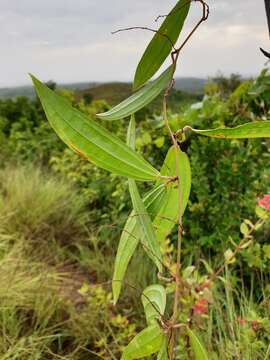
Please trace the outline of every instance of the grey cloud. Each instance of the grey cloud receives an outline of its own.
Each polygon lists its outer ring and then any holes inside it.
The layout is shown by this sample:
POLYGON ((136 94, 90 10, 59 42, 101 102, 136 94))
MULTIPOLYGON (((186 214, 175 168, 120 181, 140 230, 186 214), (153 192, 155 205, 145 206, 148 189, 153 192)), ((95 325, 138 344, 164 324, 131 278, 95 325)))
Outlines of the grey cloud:
MULTIPOLYGON (((130 0, 0 0, 0 40, 1 46, 0 69, 0 86, 27 82, 26 72, 33 71, 45 79, 53 78, 57 81, 128 80, 132 78, 132 74, 142 51, 152 34, 139 31, 119 34, 113 37, 110 32, 120 27, 135 25, 143 25, 156 26, 154 19, 156 15, 166 13, 176 0, 139 0, 135 2, 130 0)), ((259 46, 269 47, 269 40, 267 32, 263 0, 208 0, 211 10, 209 20, 194 37, 183 53, 178 75, 211 75, 220 69, 227 73, 236 71, 246 74, 255 74, 263 65, 264 60, 258 50, 259 46)), ((199 4, 194 2, 186 32, 190 29, 200 15, 199 4)))

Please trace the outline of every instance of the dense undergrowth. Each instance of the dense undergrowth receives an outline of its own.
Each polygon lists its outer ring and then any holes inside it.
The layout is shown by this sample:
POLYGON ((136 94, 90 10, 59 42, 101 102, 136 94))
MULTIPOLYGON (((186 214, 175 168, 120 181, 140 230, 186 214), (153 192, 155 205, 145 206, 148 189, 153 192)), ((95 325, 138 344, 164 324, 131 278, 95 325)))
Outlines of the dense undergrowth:
MULTIPOLYGON (((154 278, 152 266, 142 253, 134 258, 128 273, 126 291, 118 310, 112 306, 109 282, 120 232, 128 214, 130 204, 124 181, 97 168, 66 149, 50 129, 37 100, 20 99, 0 101, 0 140, 1 144, 0 199, 0 359, 118 359, 122 349, 134 335, 135 330, 143 326, 139 305, 140 291, 154 278), (137 282, 141 286, 137 289, 132 288, 135 267, 137 282)), ((239 228, 244 219, 256 221, 255 207, 259 198, 269 190, 270 171, 268 166, 270 154, 268 141, 256 140, 227 142, 201 138, 195 142, 191 136, 180 146, 190 155, 193 172, 193 187, 185 221, 184 252, 187 279, 192 289, 202 282, 202 276, 222 262, 224 252, 233 246, 231 241, 238 243, 243 235, 239 228)), ((183 303, 183 316, 189 316, 190 307, 195 312, 194 320, 201 330, 201 336, 212 359, 235 359, 268 359, 270 355, 270 332, 269 241, 269 226, 268 221, 254 234, 253 243, 237 257, 236 261, 225 269, 218 285, 205 292, 208 302, 196 302, 196 294, 191 293, 188 304, 183 303)), ((233 126, 249 121, 269 119, 270 77, 265 70, 255 82, 245 82, 228 94, 214 84, 208 85, 203 101, 183 110, 180 114, 170 114, 170 124, 175 130, 188 123, 199 128, 233 126)), ((160 114, 146 112, 146 119, 140 120, 136 146, 151 163, 160 166, 168 148, 160 114), (165 143, 163 155, 159 150, 165 143)), ((75 96, 65 92, 67 98, 91 117, 109 106, 100 101, 76 103, 75 96)), ((125 122, 105 125, 124 139, 126 128, 125 122)), ((173 237, 163 247, 164 255, 171 256, 173 237)))

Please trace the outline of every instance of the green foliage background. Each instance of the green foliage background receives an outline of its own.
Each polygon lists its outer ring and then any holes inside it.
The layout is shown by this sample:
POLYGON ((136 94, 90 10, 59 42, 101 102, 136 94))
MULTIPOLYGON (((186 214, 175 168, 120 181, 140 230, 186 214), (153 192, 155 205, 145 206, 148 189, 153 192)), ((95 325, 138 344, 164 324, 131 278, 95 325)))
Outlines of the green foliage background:
MULTIPOLYGON (((269 140, 237 140, 231 141, 211 139, 192 135, 180 146, 190 155, 193 175, 192 193, 185 222, 185 251, 197 249, 197 252, 220 251, 227 246, 229 236, 236 240, 240 237, 239 224, 243 219, 252 216, 257 199, 269 189, 269 140)), ((78 186, 81 192, 86 195, 90 212, 91 223, 97 227, 102 223, 124 222, 129 208, 129 197, 125 190, 126 186, 125 181, 96 168, 68 150, 51 129, 45 117, 38 101, 20 97, 14 100, 0 100, 0 136, 2 144, 1 151, 2 167, 6 162, 21 163, 30 162, 40 164, 58 174, 62 174, 78 186)), ((174 93, 170 101, 171 112, 170 117, 171 127, 175 130, 187 124, 199 128, 210 128, 239 125, 249 121, 269 120, 268 110, 270 105, 270 77, 265 69, 255 81, 236 83, 235 78, 230 82, 223 79, 218 82, 210 83, 206 86, 206 94, 202 101, 189 107, 186 99, 174 93), (182 110, 175 114, 176 103, 182 110)), ((139 119, 136 148, 155 166, 160 168, 169 146, 163 127, 161 116, 152 105, 139 115, 139 119)), ((104 111, 110 107, 104 101, 94 100, 89 104, 71 93, 63 90, 58 90, 77 107, 93 119, 97 112, 104 111)), ((108 129, 124 139, 127 124, 124 120, 120 122, 103 123, 108 129)))

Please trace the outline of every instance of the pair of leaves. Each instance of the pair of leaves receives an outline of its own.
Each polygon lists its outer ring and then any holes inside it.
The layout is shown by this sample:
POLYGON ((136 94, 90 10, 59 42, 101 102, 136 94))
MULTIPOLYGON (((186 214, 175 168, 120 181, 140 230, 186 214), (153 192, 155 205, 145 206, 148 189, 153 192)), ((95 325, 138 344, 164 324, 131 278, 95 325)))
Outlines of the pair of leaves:
POLYGON ((270 121, 259 121, 253 122, 248 123, 232 128, 222 128, 202 130, 190 128, 189 129, 198 134, 209 137, 225 139, 234 139, 257 138, 265 138, 270 137, 270 121))
MULTIPOLYGON (((161 254, 159 245, 157 241, 151 219, 147 210, 152 204, 156 202, 160 203, 163 197, 165 187, 161 184, 153 189, 146 197, 144 200, 141 199, 136 184, 134 180, 129 179, 129 189, 134 210, 129 217, 121 236, 116 256, 112 286, 113 292, 114 303, 116 303, 119 297, 122 285, 122 282, 129 262, 138 244, 140 239, 144 248, 144 249, 148 255, 153 261, 159 270, 162 271, 161 254)), ((127 134, 127 144, 135 151, 135 119, 132 114, 130 121, 127 134)))
MULTIPOLYGON (((114 305, 117 302, 120 294, 123 279, 129 263, 136 249, 141 237, 140 225, 134 211, 132 211, 126 223, 121 235, 119 243, 115 260, 113 279, 112 287, 113 293, 114 305)), ((165 186, 162 184, 153 189, 145 196, 143 200, 144 206, 146 210, 150 215, 157 214, 157 210, 154 209, 162 203, 165 195, 165 186)), ((145 248, 147 252, 147 247, 145 247, 145 248)))
POLYGON ((139 359, 159 352, 158 357, 159 360, 167 360, 167 342, 167 338, 156 320, 161 318, 164 313, 166 305, 166 290, 160 285, 151 285, 144 290, 141 298, 143 304, 148 326, 138 334, 134 338, 125 348, 122 355, 122 360, 126 360, 139 359))
MULTIPOLYGON (((137 68, 134 81, 134 89, 137 89, 146 83, 158 71, 165 60, 171 52, 173 47, 177 40, 182 29, 189 10, 191 1, 189 0, 180 0, 167 16, 159 29, 149 44, 140 61, 137 68)), ((105 120, 116 120, 124 118, 136 113, 138 111, 147 105, 153 100, 167 87, 173 76, 174 70, 174 65, 170 65, 156 80, 147 84, 127 99, 105 113, 97 114, 98 117, 105 120)))
POLYGON ((116 120, 124 118, 136 113, 138 111, 147 105, 159 95, 168 85, 172 78, 173 72, 173 67, 172 65, 166 69, 158 78, 141 89, 119 104, 108 111, 104 113, 97 114, 98 117, 104 120, 116 120))
MULTIPOLYGON (((161 253, 159 244, 157 241, 151 219, 144 205, 143 201, 140 196, 135 180, 129 179, 129 190, 135 214, 137 221, 139 225, 139 231, 145 251, 146 251, 159 270, 162 273, 161 253)), ((130 120, 127 136, 127 144, 135 151, 135 119, 133 115, 130 120)))
POLYGON ((65 99, 54 92, 34 77, 32 76, 33 83, 40 99, 47 117, 51 125, 60 138, 73 150, 98 166, 115 174, 124 176, 141 181, 151 181, 156 180, 159 176, 159 172, 138 154, 113 134, 91 120, 81 112, 71 106, 65 99))
MULTIPOLYGON (((151 217, 156 233, 158 243, 161 243, 170 232, 176 223, 178 215, 178 192, 177 183, 171 183, 166 185, 158 181, 155 187, 143 198, 144 207, 151 217)), ((144 244, 144 234, 141 234, 140 225, 134 211, 130 215, 126 223, 120 239, 115 262, 113 280, 113 293, 114 303, 118 302, 124 276, 128 265, 133 255, 140 240, 144 244)), ((189 160, 187 154, 178 149, 179 163, 179 169, 182 188, 182 214, 183 216, 188 201, 191 185, 191 173, 189 160)), ((161 170, 161 176, 176 176, 175 150, 172 146, 168 152, 161 170)))

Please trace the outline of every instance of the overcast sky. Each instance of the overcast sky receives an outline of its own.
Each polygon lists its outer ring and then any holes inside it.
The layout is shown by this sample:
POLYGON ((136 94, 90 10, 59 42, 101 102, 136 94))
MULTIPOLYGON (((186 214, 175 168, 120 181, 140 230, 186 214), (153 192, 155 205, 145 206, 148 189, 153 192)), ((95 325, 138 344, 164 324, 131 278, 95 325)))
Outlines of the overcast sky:
MULTIPOLYGON (((29 83, 27 73, 31 72, 43 80, 53 79, 58 82, 131 80, 141 54, 152 34, 142 31, 134 31, 111 36, 111 31, 128 26, 157 26, 154 20, 157 15, 166 13, 175 4, 176 0, 12 0, 0 0, 0 87, 25 84, 29 83)), ((183 51, 177 72, 178 76, 196 76, 204 77, 216 74, 219 70, 226 74, 236 72, 246 75, 255 75, 265 64, 264 58, 258 50, 260 46, 270 50, 270 46, 263 0, 208 0, 211 10, 209 19, 199 30, 183 51)), ((186 33, 200 16, 199 3, 193 3, 186 25, 186 33)))

